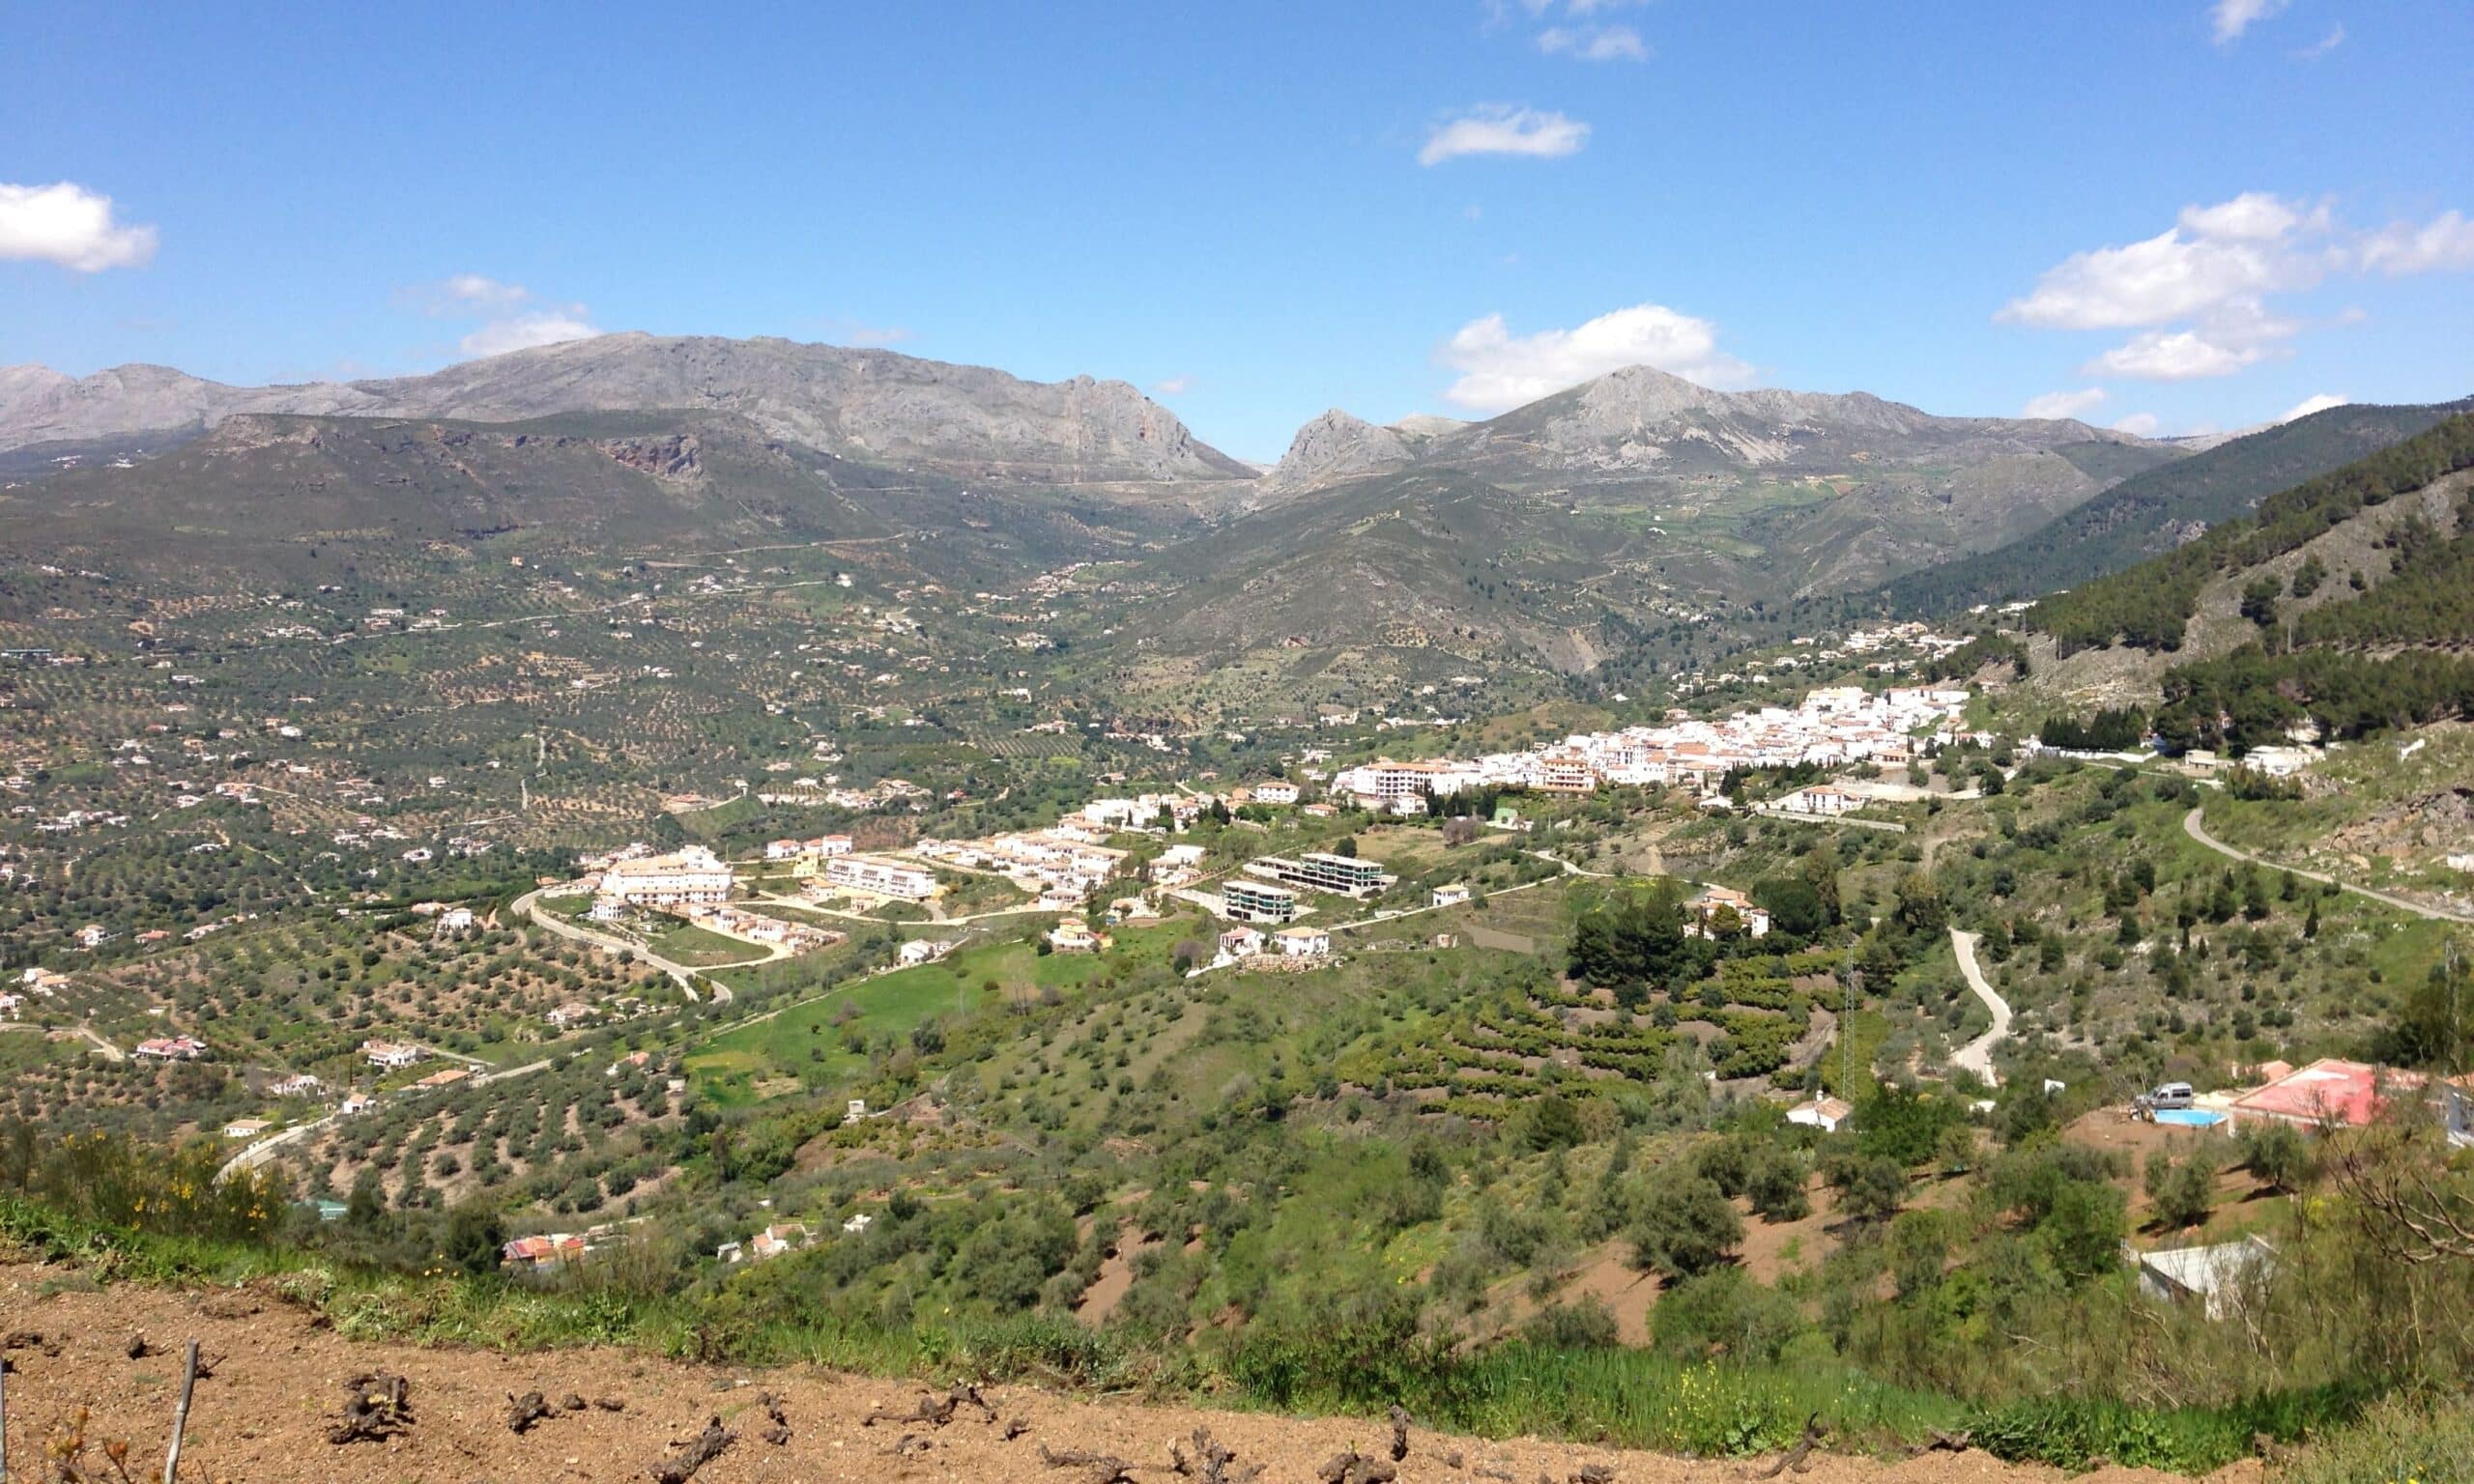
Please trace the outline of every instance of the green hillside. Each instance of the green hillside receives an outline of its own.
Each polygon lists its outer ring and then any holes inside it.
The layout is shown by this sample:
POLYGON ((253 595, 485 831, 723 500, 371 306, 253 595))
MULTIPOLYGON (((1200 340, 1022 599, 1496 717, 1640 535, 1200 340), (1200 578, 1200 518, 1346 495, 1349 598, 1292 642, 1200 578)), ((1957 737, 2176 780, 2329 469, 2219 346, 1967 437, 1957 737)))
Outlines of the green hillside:
MULTIPOLYGON (((2171 549, 2191 534, 2251 514, 2271 492, 2315 478, 2415 435, 2468 406, 2339 407, 2238 438, 2209 450, 2137 471, 2121 471, 2119 483, 2040 529, 1999 548, 1898 578, 1876 593, 1886 612, 1936 614, 2031 597, 2083 584, 2171 549)), ((2118 461, 2122 445, 2087 445, 2118 461)))
POLYGON ((2446 475, 2474 466, 2474 414, 2461 414, 2394 446, 2268 498, 2251 519, 2228 523, 2162 556, 2037 603, 2028 615, 2028 627, 2056 636, 2064 650, 2122 642, 2138 648, 2168 651, 2181 647, 2201 588, 2213 576, 2258 565, 2288 553, 2362 510, 2430 485, 2446 475))
POLYGON ((2175 743, 2246 749, 2274 742, 2306 722, 2332 738, 2463 716, 2474 709, 2474 415, 2460 415, 2383 451, 2268 498, 2254 518, 2229 522, 2173 552, 2040 602, 2026 615, 2028 628, 2051 636, 2064 665, 2077 653, 2117 647, 2183 657, 2162 676, 2157 730, 2175 743))

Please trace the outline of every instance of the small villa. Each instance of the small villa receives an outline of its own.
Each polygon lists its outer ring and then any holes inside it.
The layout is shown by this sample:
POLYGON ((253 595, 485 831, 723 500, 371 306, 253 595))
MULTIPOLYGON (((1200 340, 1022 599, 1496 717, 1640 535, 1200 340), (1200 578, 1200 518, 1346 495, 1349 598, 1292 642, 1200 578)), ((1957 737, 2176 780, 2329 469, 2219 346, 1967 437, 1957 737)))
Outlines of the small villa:
POLYGON ((1328 930, 1307 927, 1291 927, 1277 930, 1272 936, 1282 957, 1297 958, 1328 956, 1331 952, 1331 939, 1328 930))
POLYGON ((1771 926, 1769 912, 1756 904, 1744 894, 1720 886, 1710 886, 1686 904, 1693 920, 1686 928, 1687 935, 1698 936, 1718 931, 1730 918, 1749 935, 1756 938, 1766 936, 1771 926))
POLYGON ((1111 941, 1108 935, 1095 931, 1079 919, 1068 918, 1058 923, 1046 936, 1053 950, 1062 953, 1097 953, 1108 947, 1111 941))
POLYGON ((1790 1123, 1819 1128, 1826 1132, 1835 1132, 1847 1123, 1854 1111, 1852 1104, 1833 1096, 1824 1095, 1796 1105, 1788 1111, 1787 1118, 1790 1123))

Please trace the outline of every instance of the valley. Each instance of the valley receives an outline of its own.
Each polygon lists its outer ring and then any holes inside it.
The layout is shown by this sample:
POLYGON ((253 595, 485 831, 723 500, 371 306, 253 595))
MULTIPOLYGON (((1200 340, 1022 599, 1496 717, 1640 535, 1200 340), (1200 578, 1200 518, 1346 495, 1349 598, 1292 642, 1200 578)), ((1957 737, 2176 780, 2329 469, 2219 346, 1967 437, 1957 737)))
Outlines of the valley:
POLYGON ((368 1343, 622 1344, 733 1368, 820 1360, 1363 1419, 1397 1402, 1451 1428, 1724 1457, 1783 1452, 1824 1406, 1846 1448, 1891 1455, 1959 1430, 2002 1460, 2207 1470, 2385 1412, 2360 1381, 2456 1364, 2462 1336, 2395 1334, 2380 1306, 2456 1302, 2453 1265, 2354 1270, 2382 1182, 2445 1162, 2466 953, 2463 417, 2343 408, 2199 452, 2057 420, 1940 418, 1872 398, 1708 392, 1654 371, 1621 372, 1486 422, 1382 428, 1326 416, 1269 472, 1225 461, 1119 390, 781 347, 628 336, 401 385, 272 389, 48 384, 0 425, 154 447, 10 474, 0 566, 0 1235, 56 1312, 102 1241, 169 1280, 254 1281, 368 1343), (2249 1297, 2243 1327, 2158 1289, 2178 1255, 2257 1241, 2305 1256, 2249 1297), (2384 1079, 2398 1117, 2304 1132, 2261 1114, 2299 1075, 2384 1079), (2088 579, 2051 596, 2016 590, 1984 561, 2059 542, 2088 579), (2073 534, 2119 494, 2108 531, 2207 526, 2177 545, 2073 534), (2151 1121, 2138 1099, 2186 1081, 2200 1124, 2151 1121), (880 400, 843 389, 865 371, 932 398, 880 400), (686 366, 714 389, 673 407, 686 366))

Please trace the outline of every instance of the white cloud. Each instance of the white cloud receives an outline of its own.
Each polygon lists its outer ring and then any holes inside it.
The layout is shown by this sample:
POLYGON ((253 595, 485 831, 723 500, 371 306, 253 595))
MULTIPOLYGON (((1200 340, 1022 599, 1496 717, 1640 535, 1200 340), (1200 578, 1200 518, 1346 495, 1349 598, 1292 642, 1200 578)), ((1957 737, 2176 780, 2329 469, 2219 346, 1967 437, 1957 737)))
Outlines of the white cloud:
POLYGON ((2328 409, 2347 405, 2349 399, 2343 393, 2320 393, 2308 398, 2283 413, 2276 420, 2279 424, 2288 422, 2328 409))
POLYGON ((1491 314, 1461 327, 1436 354, 1441 364, 1462 373, 1443 394, 1455 407, 1499 413, 1625 366, 1647 365, 1712 386, 1741 385, 1752 378, 1751 366, 1717 350, 1715 325, 1658 304, 1644 303, 1608 312, 1570 329, 1547 329, 1520 337, 1510 334, 1501 314, 1491 314))
POLYGON ((2334 24, 2320 41, 2309 46, 2298 49, 2294 54, 2297 60, 2315 61, 2330 53, 2344 43, 2347 38, 2347 31, 2341 21, 2334 24))
MULTIPOLYGON (((2316 258, 2287 250, 2282 239, 2201 234, 2179 225, 2144 242, 2077 253, 2041 276, 2033 290, 2000 309, 1997 319, 2047 328, 2081 329, 2153 325, 2276 290, 2307 287, 2321 275, 2316 258)), ((2268 214, 2245 197, 2214 207, 2187 209, 2183 219, 2258 231, 2268 214)))
POLYGON ((492 321, 463 336, 458 345, 461 352, 469 357, 483 357, 598 335, 603 332, 586 319, 581 305, 566 311, 554 310, 523 314, 492 321))
POLYGON ((2474 269, 2474 221, 2454 209, 2421 224, 2399 222, 2365 237, 2358 245, 2358 261, 2364 270, 2398 275, 2433 271, 2474 269))
POLYGON ((2257 22, 2270 17, 2286 9, 2290 0, 2215 0, 2211 14, 2215 40, 2221 44, 2235 41, 2257 22))
POLYGON ((2115 430, 2131 434, 2136 437, 2154 438, 2161 428, 2160 419, 2153 414, 2142 412, 2128 414, 2116 420, 2113 425, 2115 430))
POLYGON ((485 309, 507 309, 520 304, 530 298, 529 291, 522 286, 499 281, 478 273, 459 273, 449 277, 439 286, 444 299, 450 303, 485 309))
POLYGON ((2083 389, 2049 392, 2032 398, 2024 406, 2022 415, 2033 419, 2065 419, 2078 417, 2105 401, 2108 394, 2100 387, 2088 387, 2083 389))
POLYGON ((1163 380, 1155 384, 1152 389, 1157 395, 1173 396, 1181 394, 1188 390, 1192 384, 1191 378, 1184 376, 1174 376, 1163 380))
POLYGON ((2192 330, 2170 332, 2144 331, 2125 344, 2106 352, 2081 368, 2085 375, 2170 381, 2228 376, 2279 353, 2268 347, 2226 345, 2192 330))
POLYGON ((2325 225, 2325 211, 2308 214, 2268 192, 2253 191, 2213 206, 2186 206, 2177 215, 2178 225, 2198 238, 2240 242, 2272 242, 2282 239, 2308 220, 2325 225))
POLYGON ((2248 192, 2218 203, 2184 207, 2170 229, 2144 241, 2077 252, 2042 274, 2028 293, 2004 304, 1994 317, 1999 321, 2068 330, 2136 328, 2141 333, 2083 365, 2082 376, 2173 380, 2223 376, 2291 353, 2280 344, 2298 333, 2303 325, 2270 308, 2271 297, 2313 288, 2333 275, 2377 272, 2394 275, 2474 268, 2474 219, 2452 210, 2422 222, 2402 221, 2368 234, 2344 227, 2326 204, 2312 205, 2262 192, 2248 192))
POLYGON ((1645 60, 1650 56, 1649 48, 1637 30, 1627 25, 1553 26, 1541 31, 1536 40, 1539 49, 1548 55, 1569 55, 1588 61, 1645 60))
POLYGON ((158 243, 154 226, 126 226, 115 221, 113 199, 66 181, 40 186, 0 184, 0 260, 46 261, 75 271, 91 273, 114 268, 142 266, 153 258, 158 243))
POLYGON ((1538 157, 1564 157, 1582 149, 1590 133, 1590 126, 1562 114, 1505 104, 1487 104, 1435 127, 1418 155, 1419 163, 1427 167, 1463 156, 1493 155, 1538 157))
POLYGON ((396 292, 397 302, 434 317, 480 323, 458 339, 457 350, 466 357, 483 357, 597 335, 604 332, 591 323, 588 309, 581 303, 562 304, 544 303, 527 287, 475 272, 460 272, 433 282, 411 286, 396 292))

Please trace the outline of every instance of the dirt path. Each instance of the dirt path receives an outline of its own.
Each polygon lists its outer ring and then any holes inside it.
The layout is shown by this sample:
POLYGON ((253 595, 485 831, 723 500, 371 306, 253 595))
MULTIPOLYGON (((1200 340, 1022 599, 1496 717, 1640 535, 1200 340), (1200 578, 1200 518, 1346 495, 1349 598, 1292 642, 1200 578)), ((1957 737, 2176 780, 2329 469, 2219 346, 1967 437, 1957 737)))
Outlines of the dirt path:
MULTIPOLYGON (((127 1441, 132 1464, 162 1458, 179 1375, 178 1348, 192 1337, 220 1361, 195 1390, 183 1456, 183 1477, 203 1484, 571 1484, 644 1480, 668 1444, 719 1416, 739 1438, 698 1474, 696 1484, 824 1484, 828 1481, 1079 1481, 1089 1473, 1042 1468, 1040 1447, 1110 1453, 1166 1479, 1169 1442, 1203 1425, 1276 1484, 1310 1479, 1319 1464, 1350 1445, 1380 1457, 1389 1430, 1373 1419, 1314 1419, 1075 1399, 1018 1385, 988 1390, 999 1417, 1028 1426, 1016 1440, 964 1406, 949 1425, 862 1423, 874 1408, 908 1412, 922 1387, 805 1368, 762 1372, 691 1365, 605 1348, 519 1355, 350 1342, 260 1288, 187 1293, 127 1285, 90 1292, 65 1268, 0 1267, 0 1329, 40 1333, 41 1344, 13 1350, 7 1386, 9 1465, 32 1479, 47 1436, 89 1407, 89 1459, 99 1467, 106 1441, 127 1441), (410 1428, 389 1441, 329 1442, 353 1377, 383 1370, 408 1379, 410 1428), (553 1413, 519 1436, 505 1424, 509 1396, 536 1390, 548 1397, 553 1413), (791 1434, 786 1444, 764 1442, 760 1390, 778 1398, 791 1434), (133 1332, 172 1354, 129 1358, 133 1332), (558 1410, 567 1393, 621 1409, 558 1410), (906 1456, 893 1451, 906 1436, 927 1445, 906 1456)), ((1737 1484, 1743 1462, 1698 1462, 1576 1443, 1443 1437, 1418 1430, 1398 1475, 1403 1484, 1466 1484, 1482 1468, 1519 1479, 1574 1477, 1585 1465, 1607 1465, 1618 1484, 1737 1484)), ((1820 1455, 1798 1484, 2060 1484, 2061 1473, 1971 1455, 1929 1455, 1896 1464, 1820 1455)), ((2080 1477, 2088 1484, 2134 1484, 2169 1476, 2112 1469, 2080 1477)), ((2256 1465, 2220 1475, 2223 1484, 2257 1484, 2256 1465)))
POLYGON ((2184 818, 2184 830, 2194 841, 2210 849, 2233 859, 2279 870, 2288 870, 2298 877, 2335 886, 2402 911, 2431 920, 2474 924, 2474 914, 2426 905, 2377 890, 2345 882, 2329 875, 2279 863, 2233 847, 2206 833, 2201 821, 2203 806, 2193 808, 2184 818))
POLYGON ((1990 1085, 1999 1085, 1993 1062, 1993 1050, 2011 1034, 2012 1012, 2006 1001, 1995 991, 1978 963, 1974 951, 1981 935, 1952 928, 1951 935, 1959 966, 1971 988, 1987 1007, 1992 1016, 1991 1028, 1951 1056, 1951 1065, 1974 1071, 1990 1085))

